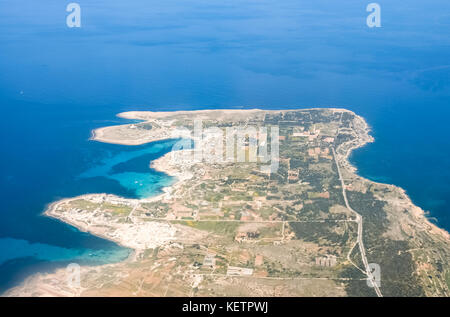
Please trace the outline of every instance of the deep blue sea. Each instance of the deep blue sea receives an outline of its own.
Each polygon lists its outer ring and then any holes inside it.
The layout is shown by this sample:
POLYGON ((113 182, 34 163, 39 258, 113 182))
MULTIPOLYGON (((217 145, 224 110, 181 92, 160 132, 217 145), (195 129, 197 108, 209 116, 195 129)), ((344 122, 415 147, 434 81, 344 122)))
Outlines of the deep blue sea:
POLYGON ((129 197, 140 197, 154 194, 174 180, 148 168, 148 162, 170 151, 171 141, 134 147, 98 143, 88 139, 93 128, 127 122, 114 116, 119 112, 129 110, 165 110, 256 107, 272 109, 336 106, 350 109, 365 117, 372 129, 376 142, 354 152, 351 159, 364 177, 403 186, 416 204, 430 212, 430 217, 440 226, 450 231, 450 30, 450 2, 446 0, 380 1, 382 28, 368 28, 366 6, 373 1, 237 0, 131 0, 125 1, 85 0, 64 1, 50 0, 0 0, 0 250, 0 291, 18 283, 31 273, 49 271, 72 262, 97 264, 123 260, 130 251, 41 215, 46 205, 58 199, 88 193, 107 192, 129 197), (67 28, 66 23, 66 5, 77 1, 81 7, 82 28, 67 28))

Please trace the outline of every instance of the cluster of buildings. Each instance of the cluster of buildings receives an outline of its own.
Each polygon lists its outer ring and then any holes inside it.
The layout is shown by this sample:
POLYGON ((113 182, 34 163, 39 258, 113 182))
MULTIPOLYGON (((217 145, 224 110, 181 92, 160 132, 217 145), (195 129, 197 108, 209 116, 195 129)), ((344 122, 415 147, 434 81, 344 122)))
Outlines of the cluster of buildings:
POLYGON ((237 233, 235 237, 235 241, 236 241, 239 243, 256 239, 260 236, 260 232, 257 230, 250 230, 248 231, 241 231, 237 233))
POLYGON ((316 257, 315 259, 315 263, 317 266, 328 267, 332 267, 336 265, 337 259, 336 261, 336 256, 332 255, 325 255, 327 256, 320 257, 316 257))
POLYGON ((333 158, 330 154, 330 150, 328 147, 323 149, 320 147, 315 147, 313 148, 309 148, 308 151, 307 150, 309 156, 314 158, 317 159, 320 157, 332 160, 333 158))
POLYGON ((306 131, 305 132, 304 127, 299 127, 298 129, 301 131, 293 132, 292 136, 295 137, 307 137, 308 139, 308 141, 312 141, 318 137, 320 133, 320 129, 317 129, 317 131, 314 127, 312 131, 306 131))
POLYGON ((203 267, 205 267, 213 269, 215 268, 216 261, 215 256, 215 254, 211 253, 207 253, 205 257, 203 263, 203 267))
POLYGON ((227 273, 227 275, 236 276, 251 276, 253 273, 253 269, 249 268, 238 267, 232 266, 228 266, 227 273))

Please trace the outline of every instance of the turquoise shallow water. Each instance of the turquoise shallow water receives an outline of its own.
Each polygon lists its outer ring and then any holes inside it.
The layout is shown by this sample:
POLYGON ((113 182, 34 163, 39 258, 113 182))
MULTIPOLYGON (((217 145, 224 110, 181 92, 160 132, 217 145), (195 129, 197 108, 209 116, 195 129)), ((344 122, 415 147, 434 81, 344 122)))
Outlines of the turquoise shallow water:
POLYGON ((69 261, 82 264, 91 264, 95 265, 104 264, 121 261, 128 257, 129 253, 127 249, 118 247, 107 250, 83 249, 69 249, 38 243, 30 243, 26 240, 22 240, 9 238, 0 239, 0 249, 10 249, 11 251, 6 254, 0 254, 0 263, 4 263, 11 259, 18 258, 33 257, 38 261, 69 261))
POLYGON ((378 1, 382 9, 382 29, 369 29, 366 25, 366 3, 359 0, 331 1, 327 0, 241 1, 174 0, 80 1, 83 22, 80 29, 67 29, 65 3, 49 0, 2 0, 0 4, 0 152, 0 254, 0 290, 7 288, 35 271, 48 271, 76 259, 105 258, 114 261, 124 256, 123 250, 110 242, 79 231, 58 221, 40 216, 46 205, 58 199, 89 193, 107 192, 127 197, 145 197, 172 180, 147 168, 149 160, 166 152, 162 144, 158 153, 152 145, 129 147, 88 141, 92 128, 126 122, 114 116, 118 112, 132 110, 158 111, 258 107, 276 109, 333 106, 347 108, 365 117, 372 128, 376 142, 356 151, 351 159, 363 176, 403 187, 415 202, 437 219, 438 225, 450 231, 450 131, 447 127, 450 116, 450 1, 443 0, 378 1))
POLYGON ((135 150, 124 152, 109 156, 103 159, 96 165, 85 171, 78 176, 83 179, 96 178, 100 177, 116 181, 123 187, 133 192, 136 197, 141 198, 147 198, 154 195, 160 191, 162 187, 169 186, 174 182, 174 178, 152 169, 150 172, 150 162, 156 158, 160 157, 162 153, 168 153, 177 140, 172 141, 156 142, 148 146, 139 147, 135 150))
MULTIPOLYGON (((15 209, 17 213, 9 214, 3 213, 2 234, 7 235, 0 238, 0 290, 4 290, 18 282, 31 273, 38 271, 48 271, 73 263, 95 265, 118 262, 127 258, 131 250, 118 246, 113 243, 79 231, 75 228, 57 220, 40 215, 46 204, 65 197, 72 197, 87 193, 109 193, 131 198, 145 198, 159 193, 163 187, 172 184, 174 178, 150 168, 150 162, 169 152, 176 140, 161 141, 133 147, 105 144, 78 137, 79 133, 73 133, 69 124, 66 134, 59 134, 61 142, 52 153, 57 158, 36 160, 35 168, 43 174, 35 171, 31 174, 18 165, 10 164, 11 167, 17 167, 17 171, 8 178, 9 186, 3 189, 16 194, 3 204, 11 211, 15 209), (60 152, 60 145, 69 139, 79 145, 69 150, 70 156, 60 152), (23 191, 13 191, 14 187, 25 190, 27 200, 22 199, 23 191), (60 161, 61 157, 68 159, 64 162, 60 161), (21 236, 26 238, 15 238, 21 236)), ((79 128, 89 134, 91 124, 81 121, 79 128)), ((55 142, 53 133, 50 138, 55 142)), ((30 146, 37 141, 31 140, 30 146)), ((44 156, 48 150, 40 153, 44 156)), ((39 156, 35 152, 33 157, 39 156)), ((48 140, 41 145, 45 146, 48 140)))

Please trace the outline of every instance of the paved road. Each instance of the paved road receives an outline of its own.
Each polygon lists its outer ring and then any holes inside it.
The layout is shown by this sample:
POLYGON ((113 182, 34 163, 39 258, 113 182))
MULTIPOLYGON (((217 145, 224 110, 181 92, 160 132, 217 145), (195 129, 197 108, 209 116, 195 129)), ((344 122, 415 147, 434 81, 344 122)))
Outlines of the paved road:
POLYGON ((341 182, 342 190, 343 195, 346 206, 350 211, 356 215, 356 221, 358 224, 358 234, 357 241, 362 258, 368 280, 369 280, 378 296, 378 297, 382 297, 382 294, 379 288, 377 283, 374 281, 374 277, 369 266, 363 241, 362 237, 363 229, 363 221, 361 215, 359 214, 351 208, 348 202, 344 180, 342 176, 339 164, 336 155, 335 150, 336 149, 332 148, 333 155, 334 157, 338 172, 339 178, 341 182))

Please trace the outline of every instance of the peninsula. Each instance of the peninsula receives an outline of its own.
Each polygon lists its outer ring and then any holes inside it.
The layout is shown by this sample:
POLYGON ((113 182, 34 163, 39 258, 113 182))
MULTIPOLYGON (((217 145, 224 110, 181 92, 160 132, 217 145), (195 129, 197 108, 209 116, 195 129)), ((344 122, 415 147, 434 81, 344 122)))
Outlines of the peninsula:
POLYGON ((164 112, 141 111, 121 113, 119 117, 140 120, 136 123, 106 127, 93 131, 92 140, 132 146, 173 138, 192 140, 194 147, 181 147, 152 162, 150 167, 176 177, 177 181, 160 195, 141 199, 127 199, 106 193, 85 195, 56 201, 44 213, 81 229, 134 250, 130 258, 123 262, 98 266, 81 266, 80 287, 68 286, 66 269, 59 269, 53 273, 33 275, 20 285, 6 292, 5 296, 450 296, 450 237, 448 233, 429 222, 423 210, 413 204, 403 189, 393 185, 378 183, 362 178, 348 160, 351 151, 373 141, 367 124, 363 118, 345 109, 309 109, 269 111, 265 110, 211 110, 164 112), (243 142, 232 143, 231 156, 226 156, 231 147, 216 141, 239 139, 243 142), (196 128, 201 123, 202 131, 196 134, 196 128), (204 156, 196 157, 200 148, 204 156))

